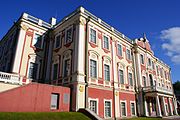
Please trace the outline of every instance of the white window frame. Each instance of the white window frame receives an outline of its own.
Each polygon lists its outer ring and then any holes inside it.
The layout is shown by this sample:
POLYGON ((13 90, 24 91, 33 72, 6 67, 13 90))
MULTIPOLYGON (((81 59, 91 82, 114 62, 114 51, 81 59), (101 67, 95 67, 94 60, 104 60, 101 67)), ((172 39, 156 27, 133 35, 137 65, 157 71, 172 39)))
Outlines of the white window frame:
MULTIPOLYGON (((123 79, 124 83, 123 86, 125 83, 125 75, 124 70, 119 68, 118 71, 119 72, 121 69, 123 72, 123 79)), ((120 75, 119 74, 121 73, 118 73, 119 80, 120 85, 121 84, 120 75)))
POLYGON ((60 33, 56 35, 55 38, 54 45, 54 49, 57 49, 62 47, 62 33, 61 35, 60 33), (60 44, 57 48, 56 45, 56 41, 58 36, 60 36, 60 44))
POLYGON ((144 65, 145 61, 144 59, 144 55, 142 54, 140 54, 140 63, 144 65), (143 61, 142 62, 141 55, 143 57, 143 61))
POLYGON ((104 34, 102 40, 103 38, 103 48, 107 50, 110 50, 110 40, 109 36, 108 36, 104 34), (104 43, 104 37, 107 37, 108 39, 108 48, 105 48, 104 43))
POLYGON ((118 56, 124 57, 123 56, 123 48, 121 43, 117 43, 117 52, 118 56), (122 55, 119 54, 119 44, 121 47, 121 53, 122 55))
POLYGON ((133 74, 133 73, 128 70, 128 82, 130 86, 135 86, 134 85, 133 74), (133 75, 132 76, 132 85, 130 84, 130 80, 129 77, 130 79, 129 74, 133 75))
POLYGON ((50 109, 53 110, 58 110, 59 109, 60 101, 60 94, 56 93, 51 93, 51 101, 50 106, 51 104, 50 109), (52 108, 52 95, 57 95, 57 99, 56 104, 57 104, 56 108, 52 108))
POLYGON ((131 51, 128 47, 126 50, 126 58, 131 61, 132 61, 132 58, 131 51), (130 52, 130 60, 128 57, 128 51, 127 53, 128 49, 130 52))
POLYGON ((127 104, 126 100, 120 100, 120 105, 121 117, 127 117, 127 104), (122 112, 121 103, 124 102, 125 103, 125 107, 126 111, 125 109, 126 115, 124 115, 126 116, 122 115, 122 112))
POLYGON ((103 66, 104 70, 104 81, 106 81, 110 82, 111 80, 111 68, 109 64, 104 63, 104 68, 103 66), (106 80, 105 77, 105 65, 109 66, 109 80, 106 80))
POLYGON ((95 28, 91 27, 89 29, 89 42, 97 45, 98 43, 98 32, 95 28), (91 29, 95 31, 96 33, 96 43, 95 43, 91 41, 91 29))
POLYGON ((134 101, 130 101, 130 104, 131 116, 136 116, 136 102, 134 101), (135 115, 132 115, 131 104, 131 103, 135 103, 134 104, 135 115))
POLYGON ((104 118, 112 118, 112 99, 104 99, 104 118), (111 107, 111 111, 109 112, 111 112, 111 116, 110 117, 106 117, 105 114, 105 103, 106 101, 110 102, 111 107))
POLYGON ((73 40, 73 25, 69 26, 67 29, 66 27, 65 34, 64 45, 65 45, 72 42, 73 40), (71 30, 71 34, 72 32, 71 37, 71 41, 70 41, 65 40, 67 39, 67 32, 70 28, 71 30))
POLYGON ((89 73, 91 72, 91 67, 90 69, 91 63, 90 64, 91 60, 96 61, 96 77, 91 77, 91 75, 90 73, 89 76, 90 77, 93 79, 98 79, 98 61, 94 59, 90 58, 89 61, 90 65, 89 63, 89 73))
POLYGON ((31 45, 36 48, 43 49, 44 39, 44 35, 38 32, 34 32, 32 41, 31 45), (35 46, 33 43, 33 42, 35 38, 36 33, 37 34, 40 35, 42 40, 41 41, 41 47, 40 48, 35 46))
POLYGON ((89 108, 90 110, 90 101, 92 100, 97 102, 97 107, 96 105, 97 111, 96 109, 97 113, 95 114, 99 115, 99 108, 98 110, 99 103, 99 99, 97 98, 88 98, 89 108))

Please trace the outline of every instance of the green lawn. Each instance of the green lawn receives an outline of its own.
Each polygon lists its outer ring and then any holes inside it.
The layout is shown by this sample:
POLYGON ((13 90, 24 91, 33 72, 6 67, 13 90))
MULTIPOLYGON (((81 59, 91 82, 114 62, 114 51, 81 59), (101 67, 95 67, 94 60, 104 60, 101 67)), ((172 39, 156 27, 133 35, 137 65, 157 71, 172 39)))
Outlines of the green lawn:
POLYGON ((162 120, 162 118, 153 118, 141 117, 136 117, 138 118, 134 118, 126 119, 127 120, 162 120))
POLYGON ((91 120, 88 117, 81 113, 77 112, 0 112, 0 120, 91 120))

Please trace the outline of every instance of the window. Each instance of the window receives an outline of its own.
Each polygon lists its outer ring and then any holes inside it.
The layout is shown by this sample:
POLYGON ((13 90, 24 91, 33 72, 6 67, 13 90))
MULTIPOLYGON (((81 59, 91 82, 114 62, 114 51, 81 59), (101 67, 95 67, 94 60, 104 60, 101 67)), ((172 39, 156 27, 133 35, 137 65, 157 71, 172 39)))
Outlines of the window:
POLYGON ((130 73, 128 74, 129 80, 129 82, 132 87, 133 85, 132 73, 130 73))
POLYGON ((68 29, 67 28, 66 35, 65 44, 70 43, 72 40, 72 29, 73 31, 72 27, 68 29))
POLYGON ((61 35, 57 35, 59 36, 56 36, 55 43, 55 48, 57 48, 61 47, 61 35))
POLYGON ((158 65, 157 67, 156 65, 156 70, 158 76, 159 74, 158 65))
POLYGON ((144 64, 144 57, 141 53, 140 55, 140 60, 141 64, 144 64))
POLYGON ((90 110, 96 113, 97 113, 97 101, 93 100, 90 100, 90 110))
POLYGON ((131 115, 133 115, 134 117, 135 113, 135 104, 133 103, 131 103, 131 115))
POLYGON ((35 46, 37 48, 42 48, 42 36, 38 34, 35 33, 34 39, 33 40, 33 44, 32 42, 33 46, 35 46))
POLYGON ((122 114, 121 112, 122 116, 126 116, 126 103, 125 102, 121 102, 121 110, 122 114))
POLYGON ((106 81, 110 81, 110 74, 109 65, 106 65, 105 63, 104 68, 104 78, 106 81))
POLYGON ((104 48, 109 49, 109 40, 107 36, 104 36, 104 48))
POLYGON ((152 60, 152 65, 153 71, 155 69, 154 62, 152 60))
POLYGON ((124 84, 124 77, 123 70, 119 70, 119 76, 120 84, 124 84))
POLYGON ((122 56, 122 47, 119 43, 118 45, 118 55, 121 56, 122 56))
POLYGON ((59 109, 59 94, 53 93, 51 95, 51 110, 54 110, 59 109))
POLYGON ((92 42, 96 44, 96 31, 91 28, 90 31, 90 42, 92 42))
POLYGON ((146 77, 144 75, 143 78, 144 87, 146 87, 146 77))
POLYGON ((97 70, 96 61, 94 60, 90 60, 90 76, 94 78, 97 78, 97 70))
POLYGON ((148 58, 148 65, 151 66, 151 60, 152 59, 148 58))
POLYGON ((131 60, 131 53, 129 49, 126 50, 127 54, 126 52, 127 55, 127 59, 130 60, 131 60))
POLYGON ((53 71, 53 80, 56 80, 58 76, 58 64, 54 64, 53 71))
POLYGON ((111 117, 111 102, 109 101, 105 101, 105 115, 106 119, 107 117, 111 117))
POLYGON ((70 73, 70 59, 68 59, 64 61, 64 77, 67 77, 70 73))
POLYGON ((30 62, 29 69, 29 73, 28 77, 31 79, 37 79, 38 68, 38 64, 30 62))

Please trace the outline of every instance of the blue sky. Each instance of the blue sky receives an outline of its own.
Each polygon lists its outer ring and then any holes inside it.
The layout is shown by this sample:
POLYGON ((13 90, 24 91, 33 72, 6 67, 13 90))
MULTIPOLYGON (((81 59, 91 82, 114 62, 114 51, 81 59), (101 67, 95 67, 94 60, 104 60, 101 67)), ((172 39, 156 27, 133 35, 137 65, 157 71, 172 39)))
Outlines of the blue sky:
POLYGON ((77 8, 77 7, 82 6, 118 30, 123 33, 127 36, 132 39, 142 37, 142 33, 146 33, 147 37, 150 42, 155 55, 169 65, 172 69, 172 78, 173 82, 180 80, 180 11, 180 1, 178 0, 43 0, 37 0, 39 1, 33 0, 19 0, 17 1, 11 0, 0 1, 0 28, 1 26, 0 33, 0 40, 8 30, 19 17, 21 13, 26 12, 34 16, 49 22, 49 18, 53 16, 57 17, 58 22, 65 16, 77 8))

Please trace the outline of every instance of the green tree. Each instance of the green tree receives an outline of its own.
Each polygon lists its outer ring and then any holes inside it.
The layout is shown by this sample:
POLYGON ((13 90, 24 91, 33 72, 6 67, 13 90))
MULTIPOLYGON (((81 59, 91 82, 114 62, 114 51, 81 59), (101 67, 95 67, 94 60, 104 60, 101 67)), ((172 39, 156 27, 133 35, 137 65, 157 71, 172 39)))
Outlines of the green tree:
POLYGON ((173 84, 173 87, 175 92, 180 91, 180 81, 179 80, 177 81, 173 84))

